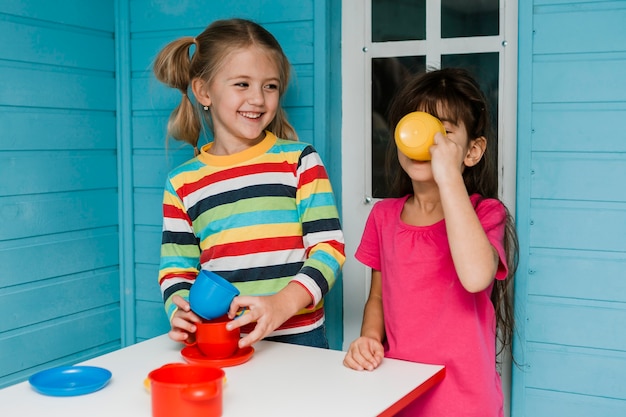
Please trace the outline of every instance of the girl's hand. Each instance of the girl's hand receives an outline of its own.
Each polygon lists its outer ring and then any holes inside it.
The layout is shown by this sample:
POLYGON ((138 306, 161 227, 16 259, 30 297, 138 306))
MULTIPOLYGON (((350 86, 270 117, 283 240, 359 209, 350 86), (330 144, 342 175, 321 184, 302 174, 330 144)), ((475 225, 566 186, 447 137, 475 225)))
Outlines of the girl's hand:
POLYGON ((253 344, 266 337, 288 319, 293 315, 285 311, 280 301, 276 295, 268 296, 240 296, 236 297, 231 304, 231 308, 229 312, 229 318, 233 319, 238 315, 230 312, 237 312, 243 309, 246 311, 226 326, 231 330, 252 323, 257 322, 253 331, 241 338, 239 342, 239 347, 242 348, 253 344))
POLYGON ((227 316, 231 319, 235 319, 239 310, 246 310, 244 314, 232 321, 226 326, 231 330, 251 323, 256 322, 254 330, 239 340, 239 347, 243 348, 251 345, 266 337, 277 328, 303 308, 309 305, 312 301, 310 295, 300 284, 294 283, 290 283, 283 289, 276 294, 265 296, 239 296, 234 298, 227 316))
POLYGON ((168 335, 172 340, 180 342, 192 342, 196 331, 195 323, 201 322, 201 319, 196 314, 192 312, 189 304, 185 299, 175 294, 172 299, 173 303, 178 307, 171 319, 171 329, 168 334, 168 335))
POLYGON ((356 370, 365 370, 372 371, 380 365, 384 356, 384 349, 382 344, 378 340, 368 337, 361 336, 352 342, 349 347, 343 362, 346 367, 356 370))
POLYGON ((465 152, 464 148, 453 140, 440 133, 435 133, 434 145, 430 147, 431 157, 431 164, 434 180, 440 185, 445 183, 452 178, 457 179, 461 177, 464 165, 465 152))

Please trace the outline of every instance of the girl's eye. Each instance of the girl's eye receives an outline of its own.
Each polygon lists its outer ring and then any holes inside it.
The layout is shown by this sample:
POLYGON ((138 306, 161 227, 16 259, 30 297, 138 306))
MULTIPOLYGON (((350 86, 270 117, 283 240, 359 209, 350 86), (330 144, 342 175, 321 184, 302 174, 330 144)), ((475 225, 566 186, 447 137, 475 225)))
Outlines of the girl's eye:
POLYGON ((248 87, 248 83, 243 82, 239 82, 239 83, 234 84, 239 87, 248 87))
POLYGON ((276 90, 278 89, 278 85, 276 84, 270 84, 266 85, 266 88, 272 90, 276 90))

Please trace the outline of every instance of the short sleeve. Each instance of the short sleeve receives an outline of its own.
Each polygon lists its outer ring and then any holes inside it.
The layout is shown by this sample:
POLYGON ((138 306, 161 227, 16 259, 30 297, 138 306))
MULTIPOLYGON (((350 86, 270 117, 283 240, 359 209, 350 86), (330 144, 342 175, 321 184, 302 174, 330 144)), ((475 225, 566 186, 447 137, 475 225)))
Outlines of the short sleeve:
POLYGON ((382 266, 380 256, 380 232, 378 223, 376 219, 380 206, 380 201, 374 205, 368 217, 360 243, 356 251, 355 256, 356 259, 365 265, 376 270, 381 270, 382 266))
POLYGON ((508 274, 508 269, 506 253, 504 247, 504 239, 507 217, 507 213, 503 203, 496 199, 480 199, 478 195, 473 195, 472 198, 477 216, 485 232, 488 239, 497 252, 499 257, 499 263, 495 278, 501 280, 506 278, 508 274))

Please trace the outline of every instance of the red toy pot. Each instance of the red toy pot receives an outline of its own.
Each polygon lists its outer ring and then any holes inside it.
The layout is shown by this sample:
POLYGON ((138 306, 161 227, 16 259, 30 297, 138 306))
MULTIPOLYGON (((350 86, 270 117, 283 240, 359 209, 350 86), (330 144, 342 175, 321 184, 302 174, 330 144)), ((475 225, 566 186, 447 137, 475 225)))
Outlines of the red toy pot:
POLYGON ((222 369, 212 367, 179 363, 181 364, 169 364, 149 372, 150 388, 152 403, 152 417, 170 417, 174 416, 195 417, 222 417, 222 402, 223 382, 225 374, 222 369))

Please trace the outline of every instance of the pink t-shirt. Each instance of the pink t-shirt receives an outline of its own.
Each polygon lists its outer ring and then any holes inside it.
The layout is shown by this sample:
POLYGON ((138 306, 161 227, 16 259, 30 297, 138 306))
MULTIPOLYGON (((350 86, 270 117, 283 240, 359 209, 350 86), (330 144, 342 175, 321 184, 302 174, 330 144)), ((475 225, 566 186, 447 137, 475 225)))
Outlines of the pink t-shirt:
MULTIPOLYGON (((362 239, 355 256, 360 262, 382 273, 382 290, 384 319, 386 335, 385 352, 386 357, 425 363, 446 365, 446 375, 443 381, 407 407, 401 415, 427 417, 503 417, 503 400, 500 377, 495 366, 495 313, 490 297, 492 286, 479 293, 469 293, 462 286, 455 271, 449 247, 444 220, 429 226, 410 226, 401 221, 400 215, 407 197, 382 200, 373 207, 366 224, 362 239)), ((501 259, 495 279, 505 279, 507 275, 506 259, 503 244, 506 214, 503 204, 495 199, 483 199, 478 195, 471 195, 471 200, 487 236, 501 259)))

